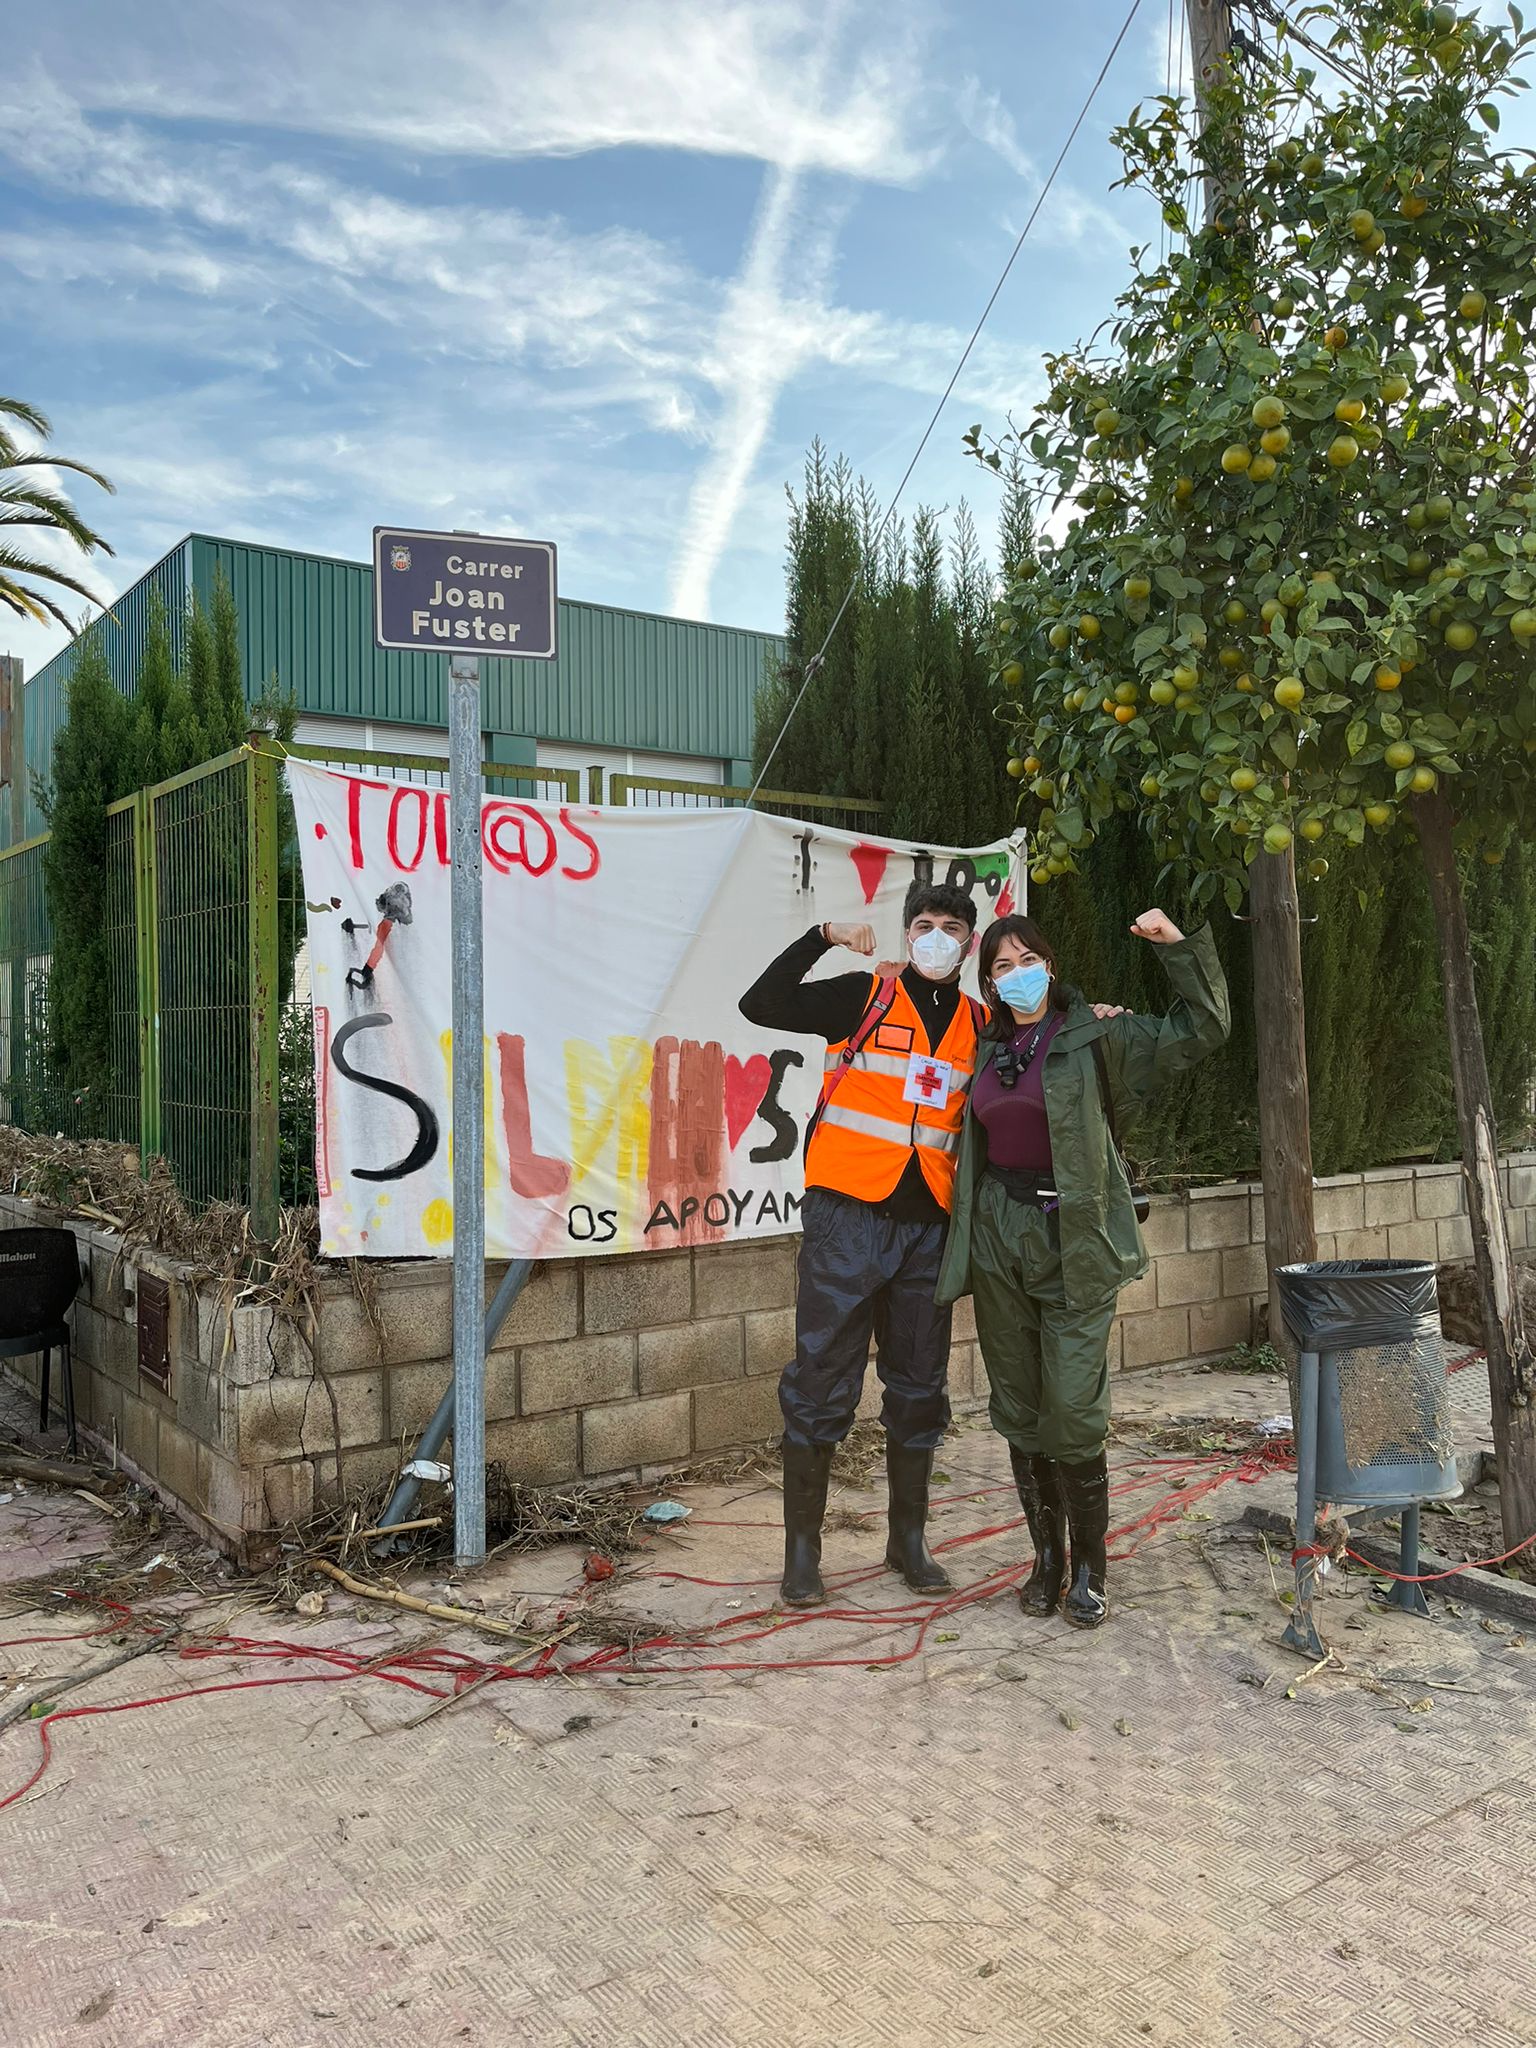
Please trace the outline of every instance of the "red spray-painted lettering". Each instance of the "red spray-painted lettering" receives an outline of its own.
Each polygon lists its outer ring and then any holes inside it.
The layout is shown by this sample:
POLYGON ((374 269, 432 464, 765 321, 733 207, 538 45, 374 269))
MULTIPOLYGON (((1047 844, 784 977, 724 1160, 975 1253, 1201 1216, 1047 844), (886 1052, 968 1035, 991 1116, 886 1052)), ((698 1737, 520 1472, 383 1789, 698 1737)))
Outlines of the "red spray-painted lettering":
MULTIPOLYGON (((566 879, 579 882, 592 879, 601 869, 602 854, 594 832, 576 820, 569 807, 561 807, 553 818, 531 803, 496 800, 482 807, 482 847, 486 864, 495 874, 508 875, 520 868, 535 878, 556 870, 566 879)), ((341 778, 347 784, 347 832, 350 862, 355 871, 365 867, 365 822, 376 832, 373 816, 365 817, 364 792, 377 792, 390 798, 384 821, 385 852, 389 865, 398 873, 415 874, 426 859, 429 841, 436 866, 446 869, 450 861, 448 792, 348 775, 341 778)))

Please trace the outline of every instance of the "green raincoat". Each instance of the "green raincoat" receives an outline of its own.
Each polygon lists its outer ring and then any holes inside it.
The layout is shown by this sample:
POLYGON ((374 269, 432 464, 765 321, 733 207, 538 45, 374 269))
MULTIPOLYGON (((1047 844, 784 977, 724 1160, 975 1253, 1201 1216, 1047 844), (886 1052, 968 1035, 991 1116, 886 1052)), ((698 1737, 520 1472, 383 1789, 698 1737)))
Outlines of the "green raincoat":
MULTIPOLYGON (((1173 1003, 1162 1018, 1130 1014, 1099 1021, 1082 996, 1075 996, 1064 1021, 1043 1056, 1042 1080, 1058 1194, 1062 1277, 1068 1306, 1089 1309, 1145 1273, 1148 1263, 1128 1180, 1109 1135, 1092 1047, 1100 1039, 1122 1138, 1151 1094, 1225 1042, 1231 1027, 1226 983, 1208 926, 1179 941, 1155 947, 1173 987, 1173 1003)), ((985 1131, 968 1105, 962 1135, 950 1228, 937 1287, 937 1300, 946 1305, 971 1292, 971 1236, 977 1185, 986 1165, 985 1131)), ((977 1075, 995 1059, 999 1044, 984 1038, 978 1053, 977 1075)))

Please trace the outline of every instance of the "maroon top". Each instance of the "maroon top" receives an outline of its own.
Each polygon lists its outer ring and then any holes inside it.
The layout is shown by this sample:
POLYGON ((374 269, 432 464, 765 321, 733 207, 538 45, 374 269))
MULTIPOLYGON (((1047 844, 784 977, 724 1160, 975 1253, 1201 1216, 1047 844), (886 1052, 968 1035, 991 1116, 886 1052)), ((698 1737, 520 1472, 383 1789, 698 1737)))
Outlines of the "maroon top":
MULTIPOLYGON (((1029 1066, 1010 1091, 1001 1084, 994 1061, 979 1073, 972 1090, 973 1107, 986 1133, 989 1163, 1011 1170, 1049 1176, 1053 1169, 1052 1149, 1043 1091, 1043 1061, 1065 1014, 1058 1011, 1051 1013, 1029 1066)), ((1033 1023, 1015 1034, 1010 1043, 1015 1054, 1023 1054, 1038 1028, 1033 1023)))

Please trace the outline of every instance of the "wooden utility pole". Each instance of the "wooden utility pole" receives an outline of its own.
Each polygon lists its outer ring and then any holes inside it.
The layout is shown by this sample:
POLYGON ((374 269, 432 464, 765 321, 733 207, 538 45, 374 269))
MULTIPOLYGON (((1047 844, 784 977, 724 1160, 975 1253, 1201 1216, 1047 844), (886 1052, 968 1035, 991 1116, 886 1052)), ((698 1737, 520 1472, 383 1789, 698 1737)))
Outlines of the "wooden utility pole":
MULTIPOLYGON (((1269 1341, 1290 1355, 1273 1274, 1282 1265, 1315 1259, 1317 1250, 1313 1213, 1313 1177, 1299 911, 1293 850, 1279 854, 1260 852, 1249 869, 1257 1077, 1267 1266, 1271 1276, 1268 1325, 1269 1341)), ((1204 113, 1210 89, 1221 81, 1231 58, 1230 0, 1185 0, 1197 102, 1204 113)), ((1204 209, 1208 221, 1222 201, 1219 178, 1208 168, 1204 180, 1204 209)))

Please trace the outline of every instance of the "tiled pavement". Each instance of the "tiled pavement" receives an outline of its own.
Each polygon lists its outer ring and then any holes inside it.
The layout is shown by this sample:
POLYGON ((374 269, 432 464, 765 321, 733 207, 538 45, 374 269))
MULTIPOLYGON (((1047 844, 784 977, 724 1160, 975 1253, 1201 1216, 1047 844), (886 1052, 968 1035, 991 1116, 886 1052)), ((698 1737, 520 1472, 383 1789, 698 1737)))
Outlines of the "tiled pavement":
MULTIPOLYGON (((1096 1637, 1024 1620, 1006 1594, 948 1617, 914 1662, 874 1671, 862 1661, 908 1637, 824 1620, 755 1654, 846 1656, 841 1669, 495 1685, 413 1729, 388 1732, 430 1703, 370 1680, 245 1692, 59 1725, 52 1772, 0 1821, 0 2038, 8 2048, 477 2043, 566 2048, 885 2048, 978 2041, 1102 2048, 1408 2048, 1536 2042, 1536 1645, 1439 1604, 1431 1624, 1373 1612, 1361 1580, 1331 1594, 1321 1618, 1346 1667, 1313 1674, 1276 1646, 1282 1620, 1262 1550, 1238 1522, 1247 1489, 1230 1484, 1118 1568, 1114 1622, 1096 1637)), ((696 1524, 626 1570, 599 1596, 609 1612, 720 1621, 758 1602, 759 1592, 682 1586, 657 1566, 733 1582, 773 1571, 775 1493, 747 1484, 687 1491, 696 1524)), ((246 1612, 237 1631, 380 1649, 426 1634, 341 1599, 322 1622, 246 1612)), ((1273 1391, 1165 1376, 1124 1406, 1213 1412, 1274 1405, 1273 1391)), ((98 1680, 77 1698, 102 1702, 211 1682, 231 1669, 148 1658, 98 1680)), ((481 1587, 489 1606, 573 1588, 578 1560, 568 1552, 492 1565, 481 1587)), ((1002 1485, 1005 1464, 984 1428, 967 1428, 944 1453, 952 1495, 1002 1485)), ((101 1544, 95 1509, 24 1496, 39 1546, 101 1544)), ((25 1725, 0 1736, 0 1797, 34 1766, 37 1735, 25 1725)), ((1011 1532, 950 1553, 967 1579, 1020 1554, 1011 1532)), ((879 1519, 828 1540, 834 1569, 878 1557, 879 1519)), ((1006 1493, 947 1507, 946 1537, 1001 1521, 1006 1493)), ((0 1650, 0 1670, 38 1660, 30 1686, 96 1653, 0 1650)), ((877 1577, 847 1596, 868 1609, 895 1605, 891 1581, 877 1577)), ((1145 1465, 1133 1512, 1165 1486, 1145 1465)), ((0 1547, 16 1532, 16 1501, 0 1510, 0 1547)), ((1 1622, 6 1638, 50 1623, 1 1622)))

